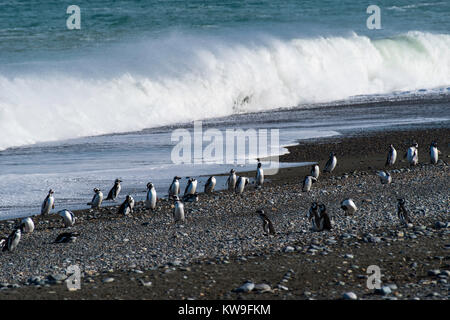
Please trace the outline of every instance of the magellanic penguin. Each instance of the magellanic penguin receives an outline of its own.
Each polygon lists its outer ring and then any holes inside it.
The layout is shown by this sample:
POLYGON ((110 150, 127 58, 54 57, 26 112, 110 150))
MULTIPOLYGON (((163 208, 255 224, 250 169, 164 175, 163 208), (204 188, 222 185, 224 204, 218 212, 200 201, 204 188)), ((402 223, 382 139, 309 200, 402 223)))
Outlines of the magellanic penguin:
POLYGON ((21 227, 15 229, 8 237, 8 238, 3 241, 3 246, 2 251, 9 251, 11 252, 15 250, 17 246, 20 241, 22 232, 22 226, 19 226, 21 227))
POLYGON ((318 164, 316 164, 312 166, 311 170, 310 175, 315 178, 318 179, 320 174, 320 169, 318 164))
POLYGON ((185 189, 184 196, 188 195, 192 195, 196 193, 197 184, 197 180, 194 178, 189 178, 188 182, 185 189))
POLYGON ((237 179, 235 191, 237 192, 235 193, 241 194, 243 193, 245 186, 249 183, 249 179, 246 177, 242 177, 240 175, 238 179, 237 179))
POLYGON ((130 195, 127 195, 126 198, 119 208, 118 213, 123 215, 127 215, 131 213, 132 211, 131 204, 132 200, 134 201, 130 195))
POLYGON ((101 204, 103 200, 103 194, 100 189, 96 188, 94 188, 93 191, 94 191, 94 195, 91 202, 86 205, 90 205, 92 209, 96 209, 100 208, 101 204))
POLYGON ((263 223, 263 232, 268 235, 275 235, 276 233, 272 223, 265 213, 264 214, 264 210, 260 209, 262 210, 257 210, 256 213, 258 213, 263 223))
POLYGON ((357 208, 353 200, 349 198, 344 200, 341 203, 341 207, 345 212, 346 215, 353 215, 357 210, 357 208))
POLYGON ((133 213, 135 204, 135 200, 134 199, 130 194, 129 199, 129 205, 131 212, 132 213, 133 213))
POLYGON ((173 199, 177 196, 178 196, 180 189, 180 185, 179 181, 181 178, 182 177, 175 176, 170 186, 168 191, 169 199, 173 199))
POLYGON ((262 164, 258 158, 257 160, 258 162, 257 167, 256 178, 255 183, 257 188, 260 187, 262 187, 264 180, 264 172, 262 168, 262 164))
POLYGON ((438 142, 432 142, 430 146, 430 160, 431 164, 436 164, 438 162, 439 154, 442 153, 438 150, 437 143, 438 142))
POLYGON ((408 215, 408 213, 405 207, 405 205, 406 203, 404 198, 397 199, 398 202, 397 207, 397 211, 398 217, 401 223, 405 225, 409 223, 411 223, 411 221, 408 215))
POLYGON ((184 211, 184 205, 181 201, 178 196, 175 196, 175 200, 173 216, 174 220, 175 223, 179 222, 183 222, 185 220, 184 211))
POLYGON ((324 172, 328 172, 331 173, 335 168, 337 164, 337 159, 334 153, 335 152, 331 152, 329 156, 329 158, 324 168, 324 172))
POLYGON ((318 205, 317 202, 313 202, 309 210, 308 215, 308 219, 311 220, 312 226, 312 230, 315 231, 331 230, 332 226, 328 215, 326 211, 326 207, 322 204, 318 205))
POLYGON ((58 213, 63 219, 64 224, 66 228, 68 227, 72 227, 75 223, 76 218, 73 212, 70 211, 66 209, 62 210, 61 209, 58 213))
POLYGON ((410 148, 409 147, 405 156, 412 167, 418 164, 418 144, 416 143, 414 143, 410 148))
POLYGON ((121 184, 119 183, 123 182, 119 179, 116 179, 114 185, 109 192, 107 198, 104 200, 110 200, 115 201, 115 200, 118 196, 121 190, 121 184))
POLYGON ((59 234, 55 240, 54 243, 67 243, 74 242, 77 238, 79 235, 79 233, 77 232, 66 232, 59 234))
POLYGON ((397 152, 393 145, 392 144, 389 146, 389 150, 385 165, 386 166, 391 166, 395 164, 397 156, 397 152))
POLYGON ((21 222, 21 224, 23 232, 28 233, 32 233, 34 230, 35 226, 33 220, 32 221, 31 217, 25 217, 21 222))
POLYGON ((211 194, 214 190, 216 183, 216 178, 213 176, 211 176, 207 181, 204 188, 204 192, 208 194, 211 194))
POLYGON ((229 176, 227 180, 227 184, 229 192, 230 191, 234 191, 236 186, 237 179, 236 174, 234 169, 231 169, 229 176))
POLYGON ((307 192, 310 191, 311 187, 313 183, 317 182, 317 180, 316 178, 309 175, 305 177, 303 181, 302 190, 303 192, 307 192))
POLYGON ((156 190, 154 186, 150 181, 147 185, 147 186, 146 207, 151 210, 153 210, 156 208, 157 196, 156 190))
POLYGON ((53 196, 54 192, 52 189, 50 189, 47 196, 46 197, 42 204, 41 209, 41 215, 46 215, 50 213, 51 209, 54 209, 55 205, 54 204, 55 201, 53 196))
POLYGON ((389 173, 388 171, 378 171, 377 174, 380 178, 380 182, 383 184, 390 184, 392 181, 392 177, 389 173))
POLYGON ((319 211, 320 223, 322 227, 322 230, 331 230, 332 228, 332 222, 326 210, 326 208, 324 204, 320 204, 319 207, 319 211))

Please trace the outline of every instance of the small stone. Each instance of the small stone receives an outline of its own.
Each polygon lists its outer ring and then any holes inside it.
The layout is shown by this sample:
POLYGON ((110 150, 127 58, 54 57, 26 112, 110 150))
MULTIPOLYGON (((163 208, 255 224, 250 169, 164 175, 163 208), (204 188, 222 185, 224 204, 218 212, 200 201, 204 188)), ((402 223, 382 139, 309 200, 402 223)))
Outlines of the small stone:
POLYGON ((263 283, 261 284, 257 284, 254 286, 254 290, 256 290, 260 292, 264 292, 271 291, 271 287, 267 284, 263 283))
POLYGON ((114 281, 115 279, 111 277, 110 277, 103 279, 103 281, 101 282, 106 283, 110 283, 114 281))
POLYGON ((236 292, 249 292, 253 290, 255 286, 255 284, 251 282, 246 282, 240 287, 234 290, 236 292))
POLYGON ((390 294, 391 292, 391 290, 389 286, 384 286, 379 289, 376 289, 375 292, 376 293, 384 296, 390 294))
POLYGON ((429 270, 428 273, 429 276, 436 276, 440 274, 442 272, 438 269, 433 269, 435 270, 429 270))
POLYGON ((345 254, 344 258, 351 259, 355 258, 354 257, 353 254, 345 254))
POLYGON ((287 253, 289 252, 293 252, 295 251, 294 247, 290 246, 286 246, 288 247, 285 247, 283 251, 287 253))
POLYGON ((347 292, 343 294, 343 299, 346 300, 357 300, 357 295, 353 292, 347 292))

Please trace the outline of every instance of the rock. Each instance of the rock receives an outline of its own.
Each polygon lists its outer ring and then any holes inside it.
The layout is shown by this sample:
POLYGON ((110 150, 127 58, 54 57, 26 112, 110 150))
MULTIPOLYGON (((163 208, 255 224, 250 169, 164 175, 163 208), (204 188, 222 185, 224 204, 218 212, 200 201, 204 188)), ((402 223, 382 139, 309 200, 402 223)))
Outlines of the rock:
POLYGON ((391 290, 392 291, 398 290, 398 288, 396 284, 390 284, 388 285, 387 285, 391 290))
POLYGON ((52 274, 47 277, 47 281, 52 284, 59 283, 63 282, 67 277, 66 275, 62 274, 54 273, 56 274, 52 274))
POLYGON ((441 221, 436 221, 435 226, 438 229, 444 228, 448 228, 449 227, 449 223, 447 223, 449 222, 445 223, 441 221))
POLYGON ((288 291, 289 289, 287 287, 280 284, 278 284, 277 287, 278 288, 281 290, 288 291))
POLYGON ((435 270, 429 270, 428 273, 429 276, 436 276, 440 274, 442 272, 438 269, 433 269, 435 270))
POLYGON ((450 277, 450 271, 446 270, 442 270, 444 271, 441 271, 440 275, 446 277, 450 277))
POLYGON ((234 290, 236 292, 245 292, 243 293, 249 292, 253 290, 255 286, 255 284, 251 282, 246 282, 240 287, 234 290))
POLYGON ((345 254, 344 258, 351 259, 355 258, 354 257, 353 254, 345 254))
POLYGON ((293 252, 295 251, 294 247, 290 246, 286 246, 288 247, 285 247, 283 251, 287 253, 289 252, 293 252))
POLYGON ((391 290, 389 286, 384 286, 379 289, 375 289, 375 293, 381 295, 385 296, 386 295, 390 294, 391 292, 391 290))
POLYGON ((114 281, 115 279, 111 277, 110 277, 103 279, 102 282, 105 283, 110 283, 114 281))
POLYGON ((355 293, 351 292, 347 292, 343 294, 343 299, 346 300, 357 300, 357 295, 355 293))
POLYGON ((257 284, 254 286, 254 290, 256 290, 260 292, 264 292, 271 291, 271 287, 267 284, 263 283, 261 284, 257 284))
POLYGON ((152 282, 151 281, 147 282, 143 281, 145 280, 140 279, 139 282, 140 282, 142 286, 146 287, 150 287, 152 284, 152 282))

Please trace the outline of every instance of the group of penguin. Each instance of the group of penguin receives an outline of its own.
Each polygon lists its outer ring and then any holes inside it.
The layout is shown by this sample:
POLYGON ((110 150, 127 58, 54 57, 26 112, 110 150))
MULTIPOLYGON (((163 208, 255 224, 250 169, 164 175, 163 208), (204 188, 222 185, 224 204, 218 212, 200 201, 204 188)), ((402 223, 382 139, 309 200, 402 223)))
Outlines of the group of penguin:
MULTIPOLYGON (((182 199, 179 198, 181 177, 175 176, 168 190, 169 200, 174 200, 173 218, 175 223, 185 221, 183 202, 198 202, 197 187, 198 183, 195 178, 187 177, 189 179, 182 199)), ((0 251, 14 251, 20 241, 22 233, 32 233, 35 227, 31 216, 23 219, 8 237, 0 239, 0 251)), ((335 222, 327 214, 325 205, 313 201, 307 216, 311 222, 313 231, 331 230, 335 222)), ((235 170, 232 168, 226 182, 228 190, 241 194, 249 183, 249 177, 237 176, 235 170)), ((302 192, 310 191, 312 184, 318 180, 320 173, 319 164, 313 164, 310 174, 303 179, 302 192)), ((157 194, 154 186, 150 181, 147 185, 147 193, 145 202, 147 209, 156 210, 157 194)), ((402 198, 398 199, 397 210, 398 217, 402 224, 412 223, 405 206, 406 201, 402 198)), ((41 206, 41 215, 47 215, 55 206, 54 192, 51 188, 41 206)), ((256 212, 263 222, 263 231, 270 236, 276 233, 272 223, 261 208, 256 212)), ((405 157, 412 167, 418 164, 418 144, 414 142, 412 146, 408 148, 405 157)), ((135 201, 131 195, 127 195, 124 201, 119 208, 119 214, 127 215, 133 212, 135 201)), ((75 225, 76 216, 70 210, 64 209, 57 212, 62 217, 65 228, 75 225)), ((100 189, 94 188, 94 195, 90 203, 86 203, 93 209, 99 209, 103 200, 103 194, 100 189)), ((352 215, 358 210, 352 199, 348 198, 343 200, 340 204, 346 215, 352 215)), ((121 179, 116 179, 105 200, 115 201, 121 190, 121 179)), ((261 188, 264 182, 264 174, 261 163, 258 159, 255 181, 255 188, 261 188)), ((69 242, 74 241, 79 234, 75 232, 66 232, 59 235, 54 243, 69 242)), ((437 164, 440 152, 435 141, 430 144, 430 160, 432 164, 437 164)), ((334 170, 337 164, 337 157, 332 151, 323 171, 330 173, 334 170)), ((397 152, 393 145, 390 145, 386 162, 386 167, 394 165, 397 158, 397 152)), ((211 175, 205 184, 204 191, 208 195, 213 192, 217 182, 215 177, 211 175)), ((388 171, 379 171, 378 175, 382 184, 388 184, 392 182, 392 178, 388 171)))

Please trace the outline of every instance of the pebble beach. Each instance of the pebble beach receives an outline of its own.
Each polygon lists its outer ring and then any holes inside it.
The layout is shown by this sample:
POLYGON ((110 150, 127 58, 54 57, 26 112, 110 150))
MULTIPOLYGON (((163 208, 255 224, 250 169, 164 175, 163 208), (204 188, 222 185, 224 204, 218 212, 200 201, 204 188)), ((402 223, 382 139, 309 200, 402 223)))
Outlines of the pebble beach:
MULTIPOLYGON (((139 201, 130 217, 121 215, 117 211, 122 199, 116 203, 104 202, 102 208, 76 211, 76 223, 70 230, 65 228, 60 217, 55 215, 33 217, 36 227, 33 233, 23 235, 16 252, 0 252, 0 299, 449 299, 450 268, 449 145, 450 128, 440 127, 398 131, 362 133, 358 135, 301 142, 279 160, 289 162, 318 161, 322 170, 330 151, 337 152, 338 166, 331 174, 322 173, 310 192, 302 192, 302 182, 310 167, 283 168, 276 176, 267 176, 262 190, 249 184, 242 196, 222 190, 211 195, 201 194, 198 203, 185 203, 186 220, 181 224, 173 224, 173 202, 160 198, 155 211, 151 212, 139 201), (307 214, 312 201, 324 203, 335 223, 331 231, 313 232, 307 214), (393 181, 390 185, 382 185, 375 171, 383 169, 388 147, 392 142, 398 150, 397 163, 390 170, 393 181), (81 290, 69 291, 64 283, 67 267, 77 264, 81 271, 81 290), (378 265, 383 273, 381 290, 366 288, 368 265, 378 265), (404 197, 413 222, 411 226, 402 226, 397 218, 396 199, 404 197), (411 168, 402 155, 413 139, 419 142, 419 165, 411 168), (263 208, 274 224, 276 236, 263 235, 261 222, 255 211, 263 208), (435 165, 429 163, 428 147, 432 140, 438 140, 441 160, 435 165), (352 216, 345 216, 339 202, 349 197, 354 200, 359 210, 352 216), (69 231, 80 234, 73 243, 53 244, 58 234, 69 231)), ((0 222, 0 234, 7 237, 19 220, 0 222)), ((254 172, 244 173, 253 178, 254 172)), ((60 209, 56 200, 55 212, 60 209)))

